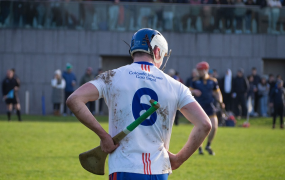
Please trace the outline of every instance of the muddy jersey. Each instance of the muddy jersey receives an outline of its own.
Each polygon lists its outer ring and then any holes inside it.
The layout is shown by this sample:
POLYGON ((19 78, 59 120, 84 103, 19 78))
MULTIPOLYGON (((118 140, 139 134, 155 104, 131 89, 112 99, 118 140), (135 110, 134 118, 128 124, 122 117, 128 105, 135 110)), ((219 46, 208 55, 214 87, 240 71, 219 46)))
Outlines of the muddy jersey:
POLYGON ((104 98, 109 110, 109 134, 113 137, 124 129, 147 110, 151 106, 148 100, 153 99, 160 103, 160 108, 143 122, 120 142, 120 146, 112 153, 109 156, 109 174, 116 172, 127 172, 143 174, 160 174, 171 173, 171 167, 168 154, 169 145, 173 123, 176 111, 189 103, 196 101, 188 88, 182 84, 161 71, 151 63, 143 62, 139 62, 100 74, 91 83, 96 86, 99 92, 99 98, 104 98))

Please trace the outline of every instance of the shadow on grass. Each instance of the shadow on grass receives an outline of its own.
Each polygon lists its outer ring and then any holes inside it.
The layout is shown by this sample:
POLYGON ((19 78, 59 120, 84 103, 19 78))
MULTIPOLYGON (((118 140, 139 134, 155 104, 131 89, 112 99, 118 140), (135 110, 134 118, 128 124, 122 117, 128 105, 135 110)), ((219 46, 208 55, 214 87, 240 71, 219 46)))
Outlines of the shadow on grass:
MULTIPOLYGON (((22 118, 23 122, 79 122, 76 117, 72 116, 55 116, 49 115, 45 116, 37 115, 22 115, 22 118)), ((101 122, 108 122, 108 116, 95 116, 98 121, 101 122)), ((0 115, 0 122, 7 121, 7 115, 0 115)), ((11 121, 13 122, 18 121, 16 114, 11 116, 11 121)))

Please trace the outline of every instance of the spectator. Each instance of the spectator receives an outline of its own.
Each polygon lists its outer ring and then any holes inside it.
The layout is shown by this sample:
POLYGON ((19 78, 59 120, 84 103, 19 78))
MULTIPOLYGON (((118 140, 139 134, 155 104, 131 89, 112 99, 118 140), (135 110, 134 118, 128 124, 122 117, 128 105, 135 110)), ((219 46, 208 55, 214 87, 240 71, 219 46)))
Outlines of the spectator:
POLYGON ((121 1, 117 0, 114 0, 114 4, 110 6, 108 11, 109 19, 109 30, 115 30, 117 28, 117 24, 119 16, 120 9, 119 2, 121 1))
POLYGON ((21 121, 22 121, 21 116, 20 106, 17 106, 17 98, 15 92, 16 91, 18 90, 19 86, 18 82, 17 81, 14 77, 14 75, 13 71, 9 69, 7 72, 7 75, 4 79, 2 83, 2 91, 3 99, 5 102, 7 107, 7 111, 8 121, 12 120, 11 119, 11 113, 14 105, 17 112, 18 120, 21 121))
MULTIPOLYGON (((276 83, 275 78, 273 74, 269 74, 269 76, 268 83, 270 87, 268 96, 270 96, 270 95, 272 91, 276 86, 276 83)), ((270 111, 270 115, 273 115, 273 107, 268 107, 270 108, 269 113, 270 111)))
MULTIPOLYGON (((92 80, 94 80, 93 69, 90 67, 89 66, 86 70, 86 72, 81 79, 80 83, 80 87, 81 86, 86 83, 92 80)), ((95 101, 89 101, 91 102, 87 102, 86 105, 92 114, 96 113, 95 112, 95 101)))
MULTIPOLYGON (((65 101, 66 101, 69 96, 73 93, 75 89, 74 90, 76 83, 76 77, 74 73, 72 71, 72 65, 69 63, 67 63, 66 66, 66 71, 62 74, 64 75, 62 75, 66 83, 65 90, 65 101)), ((66 102, 65 104, 64 102, 64 116, 66 116, 67 110, 66 102)))
POLYGON ((269 74, 268 83, 270 86, 269 95, 270 93, 275 86, 276 86, 276 82, 273 74, 269 74))
POLYGON ((280 128, 284 129, 283 119, 283 115, 285 103, 285 90, 283 86, 283 82, 282 80, 278 80, 277 83, 277 87, 274 88, 270 95, 270 106, 274 108, 273 119, 273 129, 275 128, 275 124, 277 115, 281 116, 280 117, 280 128))
MULTIPOLYGON (((246 33, 251 33, 251 30, 252 20, 255 14, 253 10, 252 12, 252 9, 248 8, 246 11, 245 19, 246 33)), ((252 0, 247 0, 245 4, 247 6, 249 6, 256 5, 254 1, 252 0)))
POLYGON ((263 78, 262 76, 261 83, 258 84, 258 91, 260 98, 260 108, 261 116, 265 117, 269 116, 267 114, 268 98, 268 94, 270 89, 270 85, 267 82, 267 80, 265 76, 263 78))
POLYGON ((276 77, 276 80, 283 80, 281 75, 279 73, 276 77))
POLYGON ((233 107, 232 100, 232 88, 233 82, 232 73, 230 69, 228 69, 224 77, 221 79, 219 84, 223 98, 223 99, 225 106, 225 110, 228 111, 233 111, 232 105, 233 107))
POLYGON ((11 69, 13 73, 13 78, 15 78, 18 84, 18 89, 17 87, 15 91, 14 91, 17 104, 14 106, 18 108, 14 108, 16 109, 21 109, 20 104, 19 94, 18 91, 19 93, 20 84, 20 80, 17 74, 16 75, 16 70, 13 68, 11 69))
POLYGON ((242 116, 242 117, 246 117, 247 113, 246 102, 246 97, 249 87, 247 79, 243 76, 244 72, 243 69, 239 69, 236 76, 233 81, 233 92, 232 96, 234 99, 234 113, 236 116, 240 116, 240 113, 242 116), (240 105, 241 107, 242 112, 241 114, 239 108, 240 105))
POLYGON ((191 76, 187 79, 186 84, 187 87, 191 87, 190 86, 194 78, 197 78, 199 76, 198 73, 197 69, 196 68, 192 70, 191 76))
POLYGON ((60 70, 56 70, 54 73, 54 77, 51 81, 52 91, 52 99, 54 114, 55 116, 59 116, 61 115, 60 110, 61 105, 64 103, 64 91, 66 84, 65 80, 63 79, 61 75, 61 71, 60 70))
POLYGON ((0 1, 1 12, 0 15, 0 29, 3 25, 4 28, 6 24, 5 25, 6 20, 9 15, 10 11, 10 6, 11 2, 7 1, 0 1))
MULTIPOLYGON (((224 19, 224 22, 223 27, 225 28, 225 32, 228 33, 230 33, 232 28, 232 24, 234 15, 234 9, 230 7, 221 7, 223 8, 218 8, 216 13, 215 20, 215 31, 219 31, 220 27, 219 29, 220 20, 223 19, 224 19)), ((226 5, 230 6, 234 4, 234 1, 232 0, 214 0, 213 4, 219 4, 226 5)))
MULTIPOLYGON (((259 75, 257 74, 257 70, 254 66, 252 69, 252 73, 251 74, 253 77, 253 85, 254 83, 255 87, 258 87, 258 85, 261 81, 261 79, 259 75)), ((254 100, 255 100, 253 105, 254 107, 254 112, 258 112, 259 99, 259 95, 257 90, 255 93, 255 97, 254 100)))
POLYGON ((211 23, 212 15, 213 8, 210 6, 207 5, 209 4, 213 4, 213 0, 201 0, 201 4, 205 5, 202 8, 202 19, 203 27, 203 31, 210 32, 212 31, 212 27, 211 23))
POLYGON ((23 24, 21 25, 25 25, 26 21, 26 13, 27 15, 26 11, 27 7, 28 4, 26 2, 20 1, 16 2, 18 1, 13 1, 12 7, 13 15, 13 27, 19 27, 20 25, 20 20, 22 17, 22 22, 23 24))
POLYGON ((182 83, 183 84, 185 83, 183 81, 179 74, 180 73, 176 71, 176 73, 175 74, 178 79, 178 81, 182 83))
POLYGON ((238 34, 242 33, 243 27, 243 20, 246 13, 245 5, 244 4, 242 1, 243 0, 236 0, 235 4, 235 8, 236 7, 234 11, 236 23, 235 33, 239 33, 238 34))
MULTIPOLYGON (((224 14, 223 8, 222 8, 218 6, 213 10, 215 10, 213 14, 215 24, 214 25, 214 32, 220 32, 221 28, 220 30, 220 22, 223 18, 223 12, 224 14)), ((222 5, 221 0, 213 0, 213 4, 220 5, 221 3, 222 5)))
MULTIPOLYGON (((254 85, 253 80, 254 80, 253 75, 249 75, 248 77, 249 85, 249 89, 247 95, 248 102, 250 99, 251 106, 255 105, 254 104, 255 92, 257 92, 258 91, 256 86, 254 85)), ((249 115, 252 116, 254 116, 255 117, 259 115, 254 111, 254 109, 253 107, 250 113, 249 111, 249 115)))
MULTIPOLYGON (((226 33, 230 33, 232 32, 232 28, 234 15, 234 8, 228 7, 222 9, 224 9, 224 15, 225 23, 224 28, 225 26, 225 31, 226 33)), ((222 0, 222 4, 226 4, 226 5, 230 6, 234 5, 234 0, 222 0)))
POLYGON ((277 34, 279 33, 276 28, 280 13, 280 8, 282 7, 281 2, 280 0, 267 0, 267 6, 266 13, 268 16, 268 28, 267 32, 270 33, 277 34))
POLYGON ((198 27, 196 26, 198 18, 200 15, 200 10, 203 9, 199 6, 195 6, 198 5, 200 5, 201 4, 201 0, 189 0, 190 4, 194 4, 194 6, 189 6, 191 7, 190 14, 191 21, 190 30, 192 32, 196 32, 198 29, 198 27))
POLYGON ((51 15, 52 13, 51 22, 51 27, 57 26, 55 27, 61 27, 63 24, 63 12, 60 10, 63 9, 63 3, 60 3, 59 0, 54 0, 54 2, 49 2, 51 3, 50 8, 51 6, 51 15))
POLYGON ((38 16, 37 8, 39 3, 37 2, 30 1, 26 1, 25 3, 24 1, 25 11, 25 15, 24 13, 25 19, 25 27, 29 28, 32 27, 33 27, 33 23, 34 19, 36 19, 38 16))
POLYGON ((217 79, 218 81, 219 77, 218 73, 216 69, 213 69, 212 76, 212 77, 217 79))
MULTIPOLYGON (((276 81, 281 80, 284 82, 282 77, 279 73, 276 77, 276 81)), ((285 87, 285 83, 283 83, 283 87, 285 87)))

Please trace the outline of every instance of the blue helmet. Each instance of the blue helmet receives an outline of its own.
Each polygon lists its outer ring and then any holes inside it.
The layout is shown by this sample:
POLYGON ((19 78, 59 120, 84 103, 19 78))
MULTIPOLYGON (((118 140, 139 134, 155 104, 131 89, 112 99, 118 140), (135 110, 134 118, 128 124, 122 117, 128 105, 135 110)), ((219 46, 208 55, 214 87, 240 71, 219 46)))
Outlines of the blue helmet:
POLYGON ((154 58, 154 60, 156 63, 160 62, 163 58, 163 57, 167 55, 168 51, 168 46, 167 42, 163 36, 159 31, 148 28, 144 28, 139 30, 133 35, 131 42, 130 50, 129 51, 132 57, 135 52, 144 52, 149 54, 153 56, 152 50, 153 50, 155 46, 159 47, 160 49, 160 51, 161 59, 158 60, 154 58))

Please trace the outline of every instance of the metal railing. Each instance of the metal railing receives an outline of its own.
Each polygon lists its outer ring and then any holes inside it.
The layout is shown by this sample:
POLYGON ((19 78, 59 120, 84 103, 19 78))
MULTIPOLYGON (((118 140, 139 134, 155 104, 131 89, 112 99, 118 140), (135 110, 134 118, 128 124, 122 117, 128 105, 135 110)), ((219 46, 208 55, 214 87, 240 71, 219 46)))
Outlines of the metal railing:
POLYGON ((260 34, 264 33, 275 34, 285 34, 285 8, 261 8, 257 6, 233 5, 232 6, 212 5, 173 4, 157 3, 125 3, 97 2, 88 2, 84 1, 78 2, 42 1, 0 1, 0 28, 22 28, 45 29, 70 29, 83 30, 106 31, 135 31, 141 28, 148 27, 161 31, 189 33, 234 33, 238 34, 243 33, 260 34))

